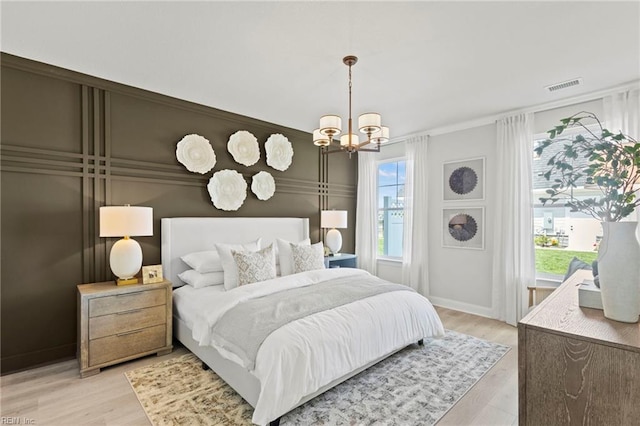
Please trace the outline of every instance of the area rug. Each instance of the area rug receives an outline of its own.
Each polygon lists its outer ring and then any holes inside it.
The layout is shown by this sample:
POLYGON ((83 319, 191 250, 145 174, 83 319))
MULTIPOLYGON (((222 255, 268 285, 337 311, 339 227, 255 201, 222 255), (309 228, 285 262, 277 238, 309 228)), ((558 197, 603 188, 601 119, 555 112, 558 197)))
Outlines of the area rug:
MULTIPOLYGON (((485 373, 509 351, 508 347, 448 330, 442 339, 425 339, 424 346, 412 345, 299 407, 282 417, 281 425, 433 425, 462 398, 485 373)), ((252 407, 211 370, 202 370, 200 361, 191 353, 127 372, 125 374, 153 426, 176 425, 251 425, 252 407)))

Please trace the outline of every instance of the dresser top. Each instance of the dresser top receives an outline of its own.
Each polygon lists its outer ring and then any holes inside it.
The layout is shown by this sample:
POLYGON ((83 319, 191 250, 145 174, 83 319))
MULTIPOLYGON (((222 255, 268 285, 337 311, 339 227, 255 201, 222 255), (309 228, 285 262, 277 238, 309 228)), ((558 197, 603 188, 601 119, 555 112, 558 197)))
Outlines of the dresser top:
POLYGON ((592 278, 591 271, 579 270, 564 282, 539 305, 520 321, 519 327, 527 327, 582 340, 592 341, 597 343, 629 350, 640 352, 640 323, 631 324, 610 320, 604 317, 603 310, 580 307, 578 303, 578 288, 584 279, 592 278))
POLYGON ((132 293, 154 289, 163 288, 171 285, 170 281, 166 280, 158 283, 122 285, 118 286, 114 281, 110 281, 97 283, 83 284, 77 285, 78 293, 84 297, 99 297, 111 294, 121 294, 132 293))

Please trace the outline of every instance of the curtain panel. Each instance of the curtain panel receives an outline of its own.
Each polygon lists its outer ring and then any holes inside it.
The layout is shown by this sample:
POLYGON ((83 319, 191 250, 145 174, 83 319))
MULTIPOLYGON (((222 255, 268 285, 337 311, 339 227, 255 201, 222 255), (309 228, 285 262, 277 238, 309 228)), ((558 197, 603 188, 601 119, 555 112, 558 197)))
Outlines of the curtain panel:
POLYGON ((402 282, 425 296, 429 296, 428 245, 428 202, 428 136, 419 136, 409 139, 406 143, 406 169, 404 206, 402 282))
POLYGON ((356 236, 355 253, 358 258, 358 267, 367 271, 375 275, 377 267, 376 257, 377 253, 377 163, 375 155, 362 155, 358 154, 358 181, 357 185, 356 224, 356 236))
POLYGON ((494 233, 492 307, 493 317, 515 326, 526 311, 526 288, 535 284, 535 257, 533 237, 532 164, 533 158, 533 114, 521 114, 498 120, 497 125, 497 196, 494 233))

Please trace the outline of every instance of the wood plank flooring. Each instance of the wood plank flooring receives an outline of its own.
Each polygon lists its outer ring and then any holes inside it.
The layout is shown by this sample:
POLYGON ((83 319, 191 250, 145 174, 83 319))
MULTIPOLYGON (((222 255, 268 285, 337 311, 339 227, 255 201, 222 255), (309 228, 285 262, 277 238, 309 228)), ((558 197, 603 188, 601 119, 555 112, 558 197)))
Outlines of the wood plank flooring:
MULTIPOLYGON (((80 379, 77 360, 72 360, 0 377, 0 423, 68 426, 93 426, 103 425, 126 426, 146 426, 150 424, 123 372, 186 353, 186 349, 180 347, 168 355, 159 357, 151 356, 107 368, 96 376, 80 379), (17 418, 19 422, 8 418, 17 418)), ((512 350, 501 360, 440 420, 439 425, 473 425, 508 426, 517 425, 517 330, 505 323, 443 308, 437 308, 445 327, 452 330, 510 346, 512 350)))

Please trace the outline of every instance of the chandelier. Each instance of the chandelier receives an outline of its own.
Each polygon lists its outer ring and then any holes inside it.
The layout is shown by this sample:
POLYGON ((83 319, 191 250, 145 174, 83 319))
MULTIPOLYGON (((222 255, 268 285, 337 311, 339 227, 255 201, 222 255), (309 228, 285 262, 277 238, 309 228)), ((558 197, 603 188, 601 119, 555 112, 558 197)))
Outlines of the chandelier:
POLYGON ((358 129, 366 135, 366 140, 360 142, 358 133, 354 133, 352 117, 352 75, 351 68, 357 62, 358 58, 351 55, 343 58, 343 63, 348 66, 349 70, 348 74, 349 80, 349 84, 348 131, 337 140, 337 136, 342 132, 342 120, 340 116, 336 115, 325 115, 320 118, 320 128, 313 130, 313 143, 322 148, 324 154, 336 152, 347 152, 351 158, 352 153, 360 151, 375 152, 379 152, 381 144, 389 140, 389 128, 381 125, 381 118, 380 114, 373 112, 361 114, 358 119, 358 129), (333 145, 337 149, 330 149, 333 145))

